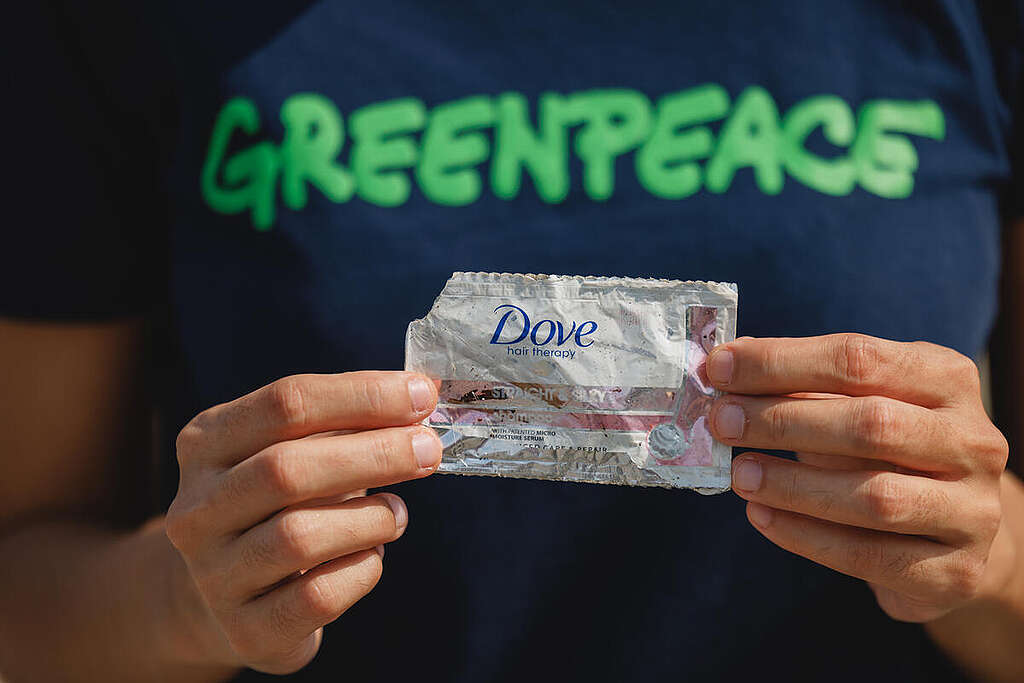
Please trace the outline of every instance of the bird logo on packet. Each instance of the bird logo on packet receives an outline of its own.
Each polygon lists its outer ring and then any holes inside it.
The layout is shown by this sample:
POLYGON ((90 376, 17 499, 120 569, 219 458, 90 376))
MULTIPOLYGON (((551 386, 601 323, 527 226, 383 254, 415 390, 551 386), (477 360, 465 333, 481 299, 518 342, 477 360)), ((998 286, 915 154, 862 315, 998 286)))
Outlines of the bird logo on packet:
POLYGON ((439 432, 444 448, 440 472, 640 486, 691 488, 704 493, 719 493, 729 488, 731 448, 712 439, 706 420, 718 392, 707 381, 704 363, 713 346, 734 339, 738 289, 731 283, 609 277, 482 273, 454 273, 425 317, 410 323, 406 339, 406 368, 432 377, 439 384, 439 407, 424 422, 439 432))

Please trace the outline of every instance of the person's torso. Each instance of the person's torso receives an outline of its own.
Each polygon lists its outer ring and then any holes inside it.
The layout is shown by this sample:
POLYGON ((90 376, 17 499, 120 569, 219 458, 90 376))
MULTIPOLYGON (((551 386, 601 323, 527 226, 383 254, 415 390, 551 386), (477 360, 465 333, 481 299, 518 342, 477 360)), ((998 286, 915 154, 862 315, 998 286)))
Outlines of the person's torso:
MULTIPOLYGON (((734 281, 740 286, 738 334, 796 336, 851 330, 900 340, 925 339, 975 355, 983 348, 995 308, 999 234, 995 186, 1006 172, 1002 111, 980 19, 962 3, 893 3, 438 2, 380 1, 210 9, 199 3, 177 3, 161 17, 161 30, 177 53, 181 127, 167 187, 172 200, 172 304, 184 363, 178 408, 170 424, 288 373, 401 368, 405 325, 426 312, 450 272, 458 270, 610 275, 734 281)), ((881 614, 866 586, 770 546, 745 521, 742 502, 729 494, 707 498, 687 492, 439 476, 394 488, 408 501, 412 524, 387 553, 384 579, 373 593, 328 629, 324 650, 305 676, 412 675, 439 680, 732 678, 775 673, 801 678, 933 680, 942 665, 918 626, 894 623, 881 614)))

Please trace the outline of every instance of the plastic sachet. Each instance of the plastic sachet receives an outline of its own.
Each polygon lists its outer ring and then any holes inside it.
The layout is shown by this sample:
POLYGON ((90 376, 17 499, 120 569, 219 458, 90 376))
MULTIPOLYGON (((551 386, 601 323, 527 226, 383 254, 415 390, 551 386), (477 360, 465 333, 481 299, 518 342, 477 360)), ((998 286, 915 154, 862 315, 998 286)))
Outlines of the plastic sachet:
POLYGON ((461 474, 695 489, 706 494, 729 489, 731 448, 712 439, 707 422, 710 408, 718 393, 708 382, 703 361, 714 346, 734 339, 738 296, 736 284, 635 278, 454 272, 425 318, 412 321, 407 331, 405 368, 432 377, 439 386, 438 409, 423 422, 439 432, 444 449, 439 471, 461 474))

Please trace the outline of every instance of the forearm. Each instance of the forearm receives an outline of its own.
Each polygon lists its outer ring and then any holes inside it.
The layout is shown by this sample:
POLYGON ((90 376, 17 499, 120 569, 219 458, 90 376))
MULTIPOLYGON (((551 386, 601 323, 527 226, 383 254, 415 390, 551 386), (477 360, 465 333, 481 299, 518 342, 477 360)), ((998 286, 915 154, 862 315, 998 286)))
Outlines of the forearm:
POLYGON ((1002 490, 1003 520, 992 549, 986 596, 927 625, 928 633, 950 656, 968 671, 986 681, 1024 681, 1024 484, 1014 475, 1007 473, 1003 475, 1002 490))
POLYGON ((214 627, 178 555, 165 536, 161 519, 152 521, 133 533, 118 533, 78 522, 45 522, 22 527, 0 537, 0 670, 6 683, 29 681, 217 681, 229 679, 234 670, 214 662, 223 661, 228 648, 214 627))

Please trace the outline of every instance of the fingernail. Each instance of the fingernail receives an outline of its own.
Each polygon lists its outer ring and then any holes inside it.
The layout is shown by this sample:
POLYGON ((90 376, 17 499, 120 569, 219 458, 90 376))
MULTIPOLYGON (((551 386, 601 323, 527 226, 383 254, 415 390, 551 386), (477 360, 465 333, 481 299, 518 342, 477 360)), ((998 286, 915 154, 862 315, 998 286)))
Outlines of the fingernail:
POLYGON ((733 403, 729 403, 720 408, 717 413, 715 419, 715 425, 720 436, 729 439, 737 439, 741 437, 745 423, 745 416, 741 407, 733 403))
POLYGON ((404 503, 400 497, 394 494, 388 493, 382 493, 381 496, 392 510, 395 518, 396 528, 400 530, 406 528, 408 521, 408 512, 404 503))
POLYGON ((423 412, 431 408, 434 400, 433 390, 429 383, 422 377, 417 377, 410 380, 408 387, 412 405, 416 412, 423 412))
POLYGON ((751 459, 746 459, 739 461, 734 470, 732 480, 734 488, 748 492, 755 492, 760 488, 762 480, 762 466, 757 460, 751 459))
POLYGON ((769 507, 756 503, 748 503, 748 517, 755 526, 762 528, 769 526, 771 523, 775 512, 769 507))
POLYGON ((712 353, 707 362, 707 375, 714 384, 723 385, 727 385, 732 381, 732 377, 734 364, 734 357, 732 352, 728 350, 719 350, 712 353))
POLYGON ((421 468, 433 468, 438 462, 440 458, 440 451, 437 437, 420 428, 412 437, 412 447, 417 462, 421 468))
POLYGON ((385 548, 383 544, 376 546, 376 550, 380 557, 383 559, 383 558, 385 554, 385 548))

